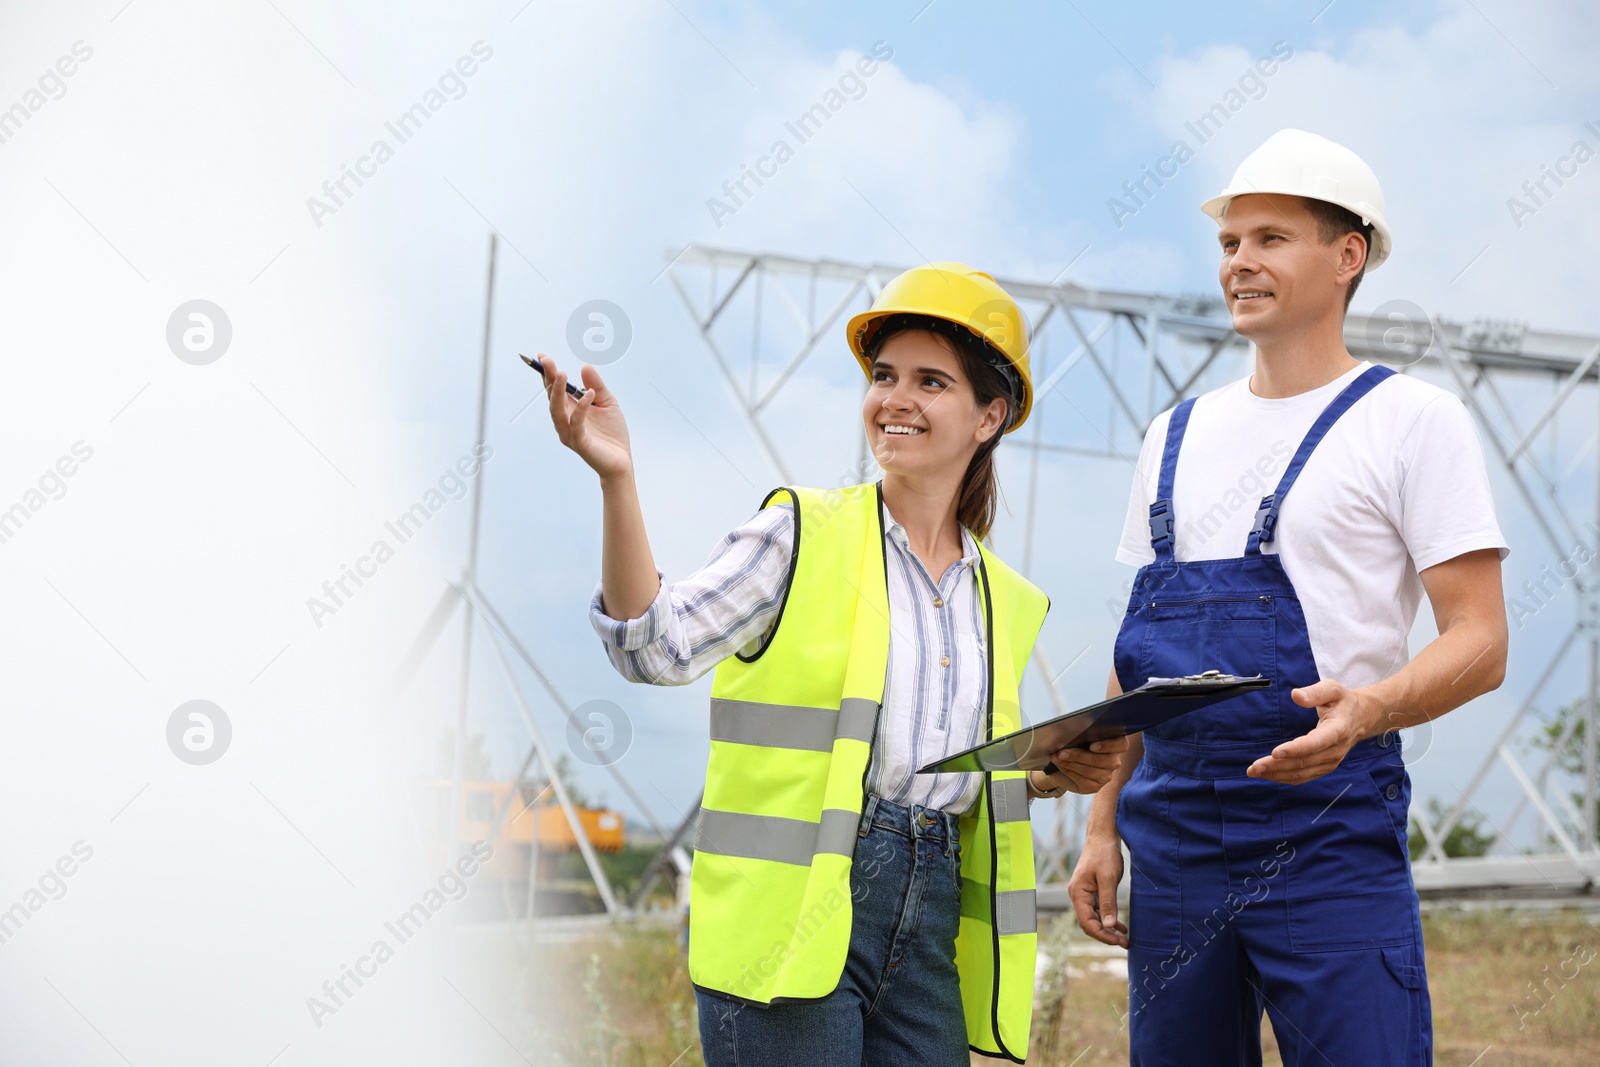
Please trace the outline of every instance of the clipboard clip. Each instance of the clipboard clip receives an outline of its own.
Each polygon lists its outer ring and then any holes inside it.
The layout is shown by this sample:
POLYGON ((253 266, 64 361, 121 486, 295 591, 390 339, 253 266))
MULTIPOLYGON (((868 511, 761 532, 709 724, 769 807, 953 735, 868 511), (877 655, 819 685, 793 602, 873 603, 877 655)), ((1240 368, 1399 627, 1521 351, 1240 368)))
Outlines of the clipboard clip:
POLYGON ((1261 676, 1244 677, 1228 674, 1216 669, 1212 669, 1200 673, 1173 678, 1151 677, 1146 680, 1145 687, 1164 686, 1207 686, 1254 681, 1261 676))

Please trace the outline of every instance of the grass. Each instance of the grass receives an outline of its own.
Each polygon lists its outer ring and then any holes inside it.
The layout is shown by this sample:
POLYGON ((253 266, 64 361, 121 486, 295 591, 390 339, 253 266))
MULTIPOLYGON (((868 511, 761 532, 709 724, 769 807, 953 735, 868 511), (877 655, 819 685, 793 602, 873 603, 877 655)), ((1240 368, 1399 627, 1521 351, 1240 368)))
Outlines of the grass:
POLYGON ((547 1062, 558 1067, 701 1067, 695 1000, 677 930, 660 924, 622 925, 566 943, 538 946, 538 966, 527 969, 527 997, 540 1008, 537 1029, 545 1035, 547 1062))
MULTIPOLYGON (((1600 919, 1593 925, 1576 913, 1535 914, 1497 911, 1429 914, 1424 920, 1438 1067, 1590 1067, 1600 1061, 1600 919)), ((540 965, 529 970, 529 994, 540 1008, 540 1028, 549 1038, 550 1063, 576 1067, 701 1067, 694 999, 676 930, 666 926, 620 926, 567 943, 539 947, 540 965)), ((1105 968, 1106 957, 1086 955, 1089 944, 1060 920, 1053 920, 1040 940, 1055 962, 1042 981, 1035 1013, 1035 1043, 1028 1062, 1039 1067, 1075 1067, 1127 1063, 1126 981, 1105 968)), ((1280 1064, 1269 1026, 1263 1025, 1265 1063, 1280 1064)), ((999 1062, 974 1056, 974 1065, 999 1062)))

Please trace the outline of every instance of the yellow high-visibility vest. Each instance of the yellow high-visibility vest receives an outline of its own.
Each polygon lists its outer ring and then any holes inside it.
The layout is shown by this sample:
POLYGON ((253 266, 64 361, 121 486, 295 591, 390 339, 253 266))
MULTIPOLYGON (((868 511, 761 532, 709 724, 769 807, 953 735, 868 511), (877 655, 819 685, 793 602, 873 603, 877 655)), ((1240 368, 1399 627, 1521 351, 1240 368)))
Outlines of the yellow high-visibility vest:
MULTIPOLYGON (((691 980, 706 991, 761 1004, 826 998, 838 985, 846 962, 852 919, 850 872, 876 723, 885 687, 890 631, 881 487, 870 484, 835 490, 780 488, 762 504, 790 498, 796 505, 795 550, 777 624, 759 651, 728 658, 716 669, 711 700, 711 748, 691 879, 689 962, 691 980)), ((1021 1062, 1028 1051, 1036 950, 1035 876, 1025 771, 988 773, 978 803, 960 821, 962 893, 956 955, 969 1045, 976 1051, 1021 1062)), ((1021 727, 1017 688, 1049 605, 1043 593, 980 546, 979 590, 984 612, 988 672, 987 738, 1021 727)))

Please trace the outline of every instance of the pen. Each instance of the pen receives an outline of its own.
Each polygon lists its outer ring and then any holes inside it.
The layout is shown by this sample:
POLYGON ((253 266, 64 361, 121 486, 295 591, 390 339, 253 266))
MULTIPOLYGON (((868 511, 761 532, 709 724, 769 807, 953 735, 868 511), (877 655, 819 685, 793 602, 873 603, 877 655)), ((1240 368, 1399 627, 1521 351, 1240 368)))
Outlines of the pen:
MULTIPOLYGON (((545 369, 538 359, 529 357, 524 354, 519 353, 520 358, 529 366, 540 374, 541 378, 545 378, 545 369)), ((566 393, 575 399, 582 399, 585 395, 586 391, 575 386, 569 380, 566 385, 566 393)))

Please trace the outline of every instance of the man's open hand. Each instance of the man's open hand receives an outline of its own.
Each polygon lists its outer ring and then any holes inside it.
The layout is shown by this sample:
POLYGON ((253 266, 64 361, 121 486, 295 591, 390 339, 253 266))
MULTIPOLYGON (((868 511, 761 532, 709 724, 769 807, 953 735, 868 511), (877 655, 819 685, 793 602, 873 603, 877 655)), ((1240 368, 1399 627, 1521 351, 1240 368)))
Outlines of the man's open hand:
POLYGON ((1376 714, 1370 699, 1336 681, 1322 680, 1310 686, 1293 690, 1290 695, 1300 706, 1316 708, 1320 722, 1308 733, 1278 745, 1271 754, 1254 762, 1246 771, 1249 776, 1289 784, 1300 784, 1324 776, 1338 767, 1352 746, 1372 733, 1376 714))

